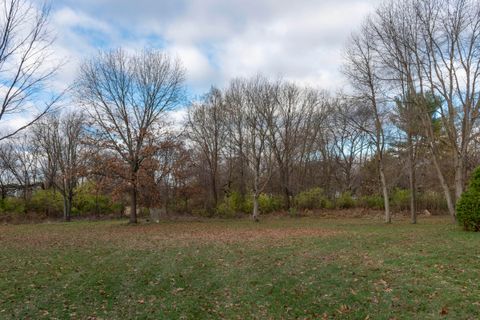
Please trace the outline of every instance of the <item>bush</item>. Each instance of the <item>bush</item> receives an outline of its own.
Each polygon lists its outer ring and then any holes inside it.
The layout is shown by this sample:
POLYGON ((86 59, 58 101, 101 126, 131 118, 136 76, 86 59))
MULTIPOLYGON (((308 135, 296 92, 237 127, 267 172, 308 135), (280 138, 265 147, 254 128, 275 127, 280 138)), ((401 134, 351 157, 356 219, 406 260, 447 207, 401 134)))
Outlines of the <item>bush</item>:
POLYGON ((384 208, 384 201, 382 196, 378 195, 371 195, 367 196, 362 197, 357 201, 358 205, 364 208, 373 209, 383 210, 384 208))
POLYGON ((468 231, 480 231, 480 167, 473 172, 468 188, 462 195, 458 201, 456 206, 458 223, 463 226, 464 229, 468 231))
POLYGON ((314 188, 307 190, 300 193, 295 197, 295 201, 296 205, 299 209, 319 209, 326 208, 329 204, 329 200, 324 194, 323 189, 319 188, 314 188))
POLYGON ((432 191, 427 191, 427 192, 419 194, 417 198, 417 205, 418 209, 426 209, 434 211, 447 211, 448 209, 447 203, 445 197, 440 193, 432 191))
MULTIPOLYGON (((106 215, 124 211, 123 210, 123 204, 113 202, 110 197, 95 192, 95 184, 87 182, 81 185, 75 190, 75 194, 72 211, 72 215, 86 216, 91 215, 106 215)), ((140 215, 146 215, 149 213, 141 212, 140 215)))
POLYGON ((29 203, 28 210, 32 212, 40 213, 47 212, 54 215, 61 215, 63 211, 63 200, 62 196, 60 192, 49 189, 47 190, 36 190, 33 194, 31 199, 29 203))
MULTIPOLYGON (((259 212, 262 214, 266 214, 280 210, 283 206, 283 200, 281 197, 262 193, 260 194, 258 199, 259 207, 259 212)), ((253 195, 249 195, 246 199, 243 208, 244 212, 249 214, 253 212, 253 195)))
POLYGON ((241 194, 237 192, 232 192, 230 195, 224 198, 223 202, 218 205, 215 211, 216 215, 223 217, 233 217, 239 213, 245 211, 245 203, 242 199, 241 194))
POLYGON ((402 189, 395 189, 391 196, 392 198, 391 203, 393 207, 394 207, 398 210, 408 210, 410 207, 410 190, 402 189))
POLYGON ((350 192, 345 192, 340 195, 340 197, 336 200, 336 204, 338 208, 344 209, 353 208, 355 205, 356 204, 350 192))
POLYGON ((21 198, 11 197, 7 197, 7 198, 0 200, 0 213, 7 214, 21 214, 25 213, 26 205, 23 199, 21 198))
POLYGON ((281 210, 283 206, 283 201, 282 197, 278 196, 264 194, 260 194, 259 199, 259 207, 260 213, 264 214, 273 212, 281 210))

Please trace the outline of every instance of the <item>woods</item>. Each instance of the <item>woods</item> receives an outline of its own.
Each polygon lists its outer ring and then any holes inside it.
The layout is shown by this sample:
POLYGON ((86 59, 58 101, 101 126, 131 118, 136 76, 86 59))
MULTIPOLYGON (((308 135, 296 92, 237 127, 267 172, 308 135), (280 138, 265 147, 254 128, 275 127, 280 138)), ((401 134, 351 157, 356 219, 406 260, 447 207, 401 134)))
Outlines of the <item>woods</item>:
POLYGON ((0 291, 0 319, 479 319, 480 191, 480 0, 241 1, 209 0, 73 1, 0 0, 0 291))
MULTIPOLYGON (((455 222, 455 205, 465 189, 467 178, 479 162, 478 138, 480 51, 480 6, 476 1, 460 0, 402 1, 383 3, 364 20, 360 28, 353 33, 345 47, 342 73, 350 84, 345 90, 334 92, 260 74, 235 78, 223 86, 214 86, 200 98, 188 99, 185 69, 180 61, 159 50, 145 49, 132 52, 121 49, 106 50, 84 61, 68 95, 72 97, 70 107, 50 112, 57 100, 45 106, 41 114, 19 131, 2 134, 0 149, 1 182, 3 208, 10 198, 23 198, 25 212, 32 196, 40 189, 58 191, 64 199, 63 217, 70 221, 76 190, 86 183, 92 185, 96 194, 109 198, 129 214, 131 223, 137 223, 137 215, 158 208, 164 213, 227 217, 245 213, 257 222, 261 213, 282 210, 293 213, 304 209, 305 196, 317 194, 309 209, 356 207, 383 210, 385 223, 392 223, 392 211, 410 210, 411 223, 417 223, 417 214, 423 210, 439 213, 447 211, 455 222), (172 121, 171 113, 182 109, 186 115, 182 120, 172 121)), ((48 7, 38 13, 22 16, 36 21, 31 36, 19 41, 37 48, 31 74, 23 82, 27 91, 19 100, 7 92, 1 115, 28 108, 29 92, 55 72, 55 68, 43 73, 36 69, 45 61, 36 41, 46 42, 42 49, 47 50, 49 42, 43 32, 48 19, 48 7)), ((11 1, 4 25, 4 57, 12 56, 16 36, 9 22, 19 18, 19 12, 31 12, 27 2, 11 1)))

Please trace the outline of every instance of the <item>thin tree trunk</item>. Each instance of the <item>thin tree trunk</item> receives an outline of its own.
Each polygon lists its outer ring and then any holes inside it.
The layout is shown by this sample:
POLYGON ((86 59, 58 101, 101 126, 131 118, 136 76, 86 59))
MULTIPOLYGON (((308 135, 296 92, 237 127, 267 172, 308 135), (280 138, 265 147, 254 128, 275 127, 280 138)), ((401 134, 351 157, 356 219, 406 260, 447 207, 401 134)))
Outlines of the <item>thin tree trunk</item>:
POLYGON ((218 202, 217 183, 217 170, 216 167, 213 171, 212 169, 211 180, 212 191, 214 206, 214 210, 217 206, 218 202))
POLYGON ((253 210, 252 219, 256 222, 260 221, 259 220, 259 209, 258 196, 257 192, 254 193, 253 202, 253 210))
POLYGON ((69 202, 69 200, 68 195, 64 194, 63 197, 63 205, 64 217, 64 221, 69 222, 71 221, 71 205, 69 202))
POLYGON ((131 196, 131 206, 129 222, 132 224, 136 224, 137 222, 137 190, 136 183, 134 182, 132 183, 131 196))
POLYGON ((416 186, 415 163, 415 158, 413 142, 411 132, 408 135, 408 142, 409 164, 408 163, 409 170, 409 174, 410 196, 410 202, 411 220, 412 224, 417 224, 417 219, 416 210, 417 212, 416 203, 416 186))
POLYGON ((454 160, 455 166, 455 201, 457 201, 461 196, 464 190, 464 180, 465 174, 463 157, 461 155, 455 154, 454 160))
POLYGON ((455 209, 450 190, 445 180, 445 178, 438 163, 437 157, 435 152, 433 151, 433 147, 431 147, 432 151, 432 158, 439 180, 439 181, 444 192, 445 198, 447 202, 447 204, 448 210, 453 222, 455 223, 456 222, 456 218, 455 209))
POLYGON ((284 204, 287 210, 291 208, 291 203, 290 199, 291 195, 289 183, 290 178, 289 177, 288 168, 284 168, 282 169, 283 173, 282 173, 284 200, 284 204))
POLYGON ((387 186, 384 171, 383 165, 380 159, 379 164, 379 171, 381 183, 385 209, 385 222, 387 223, 391 223, 391 215, 389 203, 389 199, 387 186))

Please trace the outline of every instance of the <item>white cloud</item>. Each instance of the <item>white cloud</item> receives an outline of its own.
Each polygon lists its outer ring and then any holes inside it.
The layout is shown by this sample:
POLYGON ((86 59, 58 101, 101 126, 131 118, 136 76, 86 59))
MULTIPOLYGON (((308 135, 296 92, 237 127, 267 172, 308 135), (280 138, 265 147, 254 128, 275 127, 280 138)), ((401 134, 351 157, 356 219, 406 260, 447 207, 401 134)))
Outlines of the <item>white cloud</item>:
POLYGON ((334 89, 342 86, 343 80, 338 70, 342 61, 342 49, 349 35, 379 0, 346 0, 342 1, 326 0, 321 1, 305 0, 292 1, 282 0, 202 0, 170 0, 160 1, 138 0, 134 2, 126 0, 77 1, 71 0, 60 0, 58 8, 54 8, 54 23, 59 34, 60 52, 69 53, 75 60, 66 70, 62 82, 66 81, 76 70, 75 64, 85 56, 94 53, 102 40, 107 47, 126 46, 133 49, 145 46, 164 46, 170 52, 180 57, 186 67, 191 91, 197 94, 208 89, 211 84, 222 85, 234 76, 247 76, 258 72, 275 77, 279 76, 312 85, 334 89), (151 40, 152 36, 161 39, 160 43, 151 40))
POLYGON ((198 88, 203 91, 208 89, 208 84, 206 84, 205 79, 209 79, 214 80, 215 76, 215 71, 213 67, 210 63, 207 56, 201 52, 198 48, 192 45, 173 45, 167 49, 173 57, 178 57, 181 61, 186 70, 187 84, 191 87, 198 88))

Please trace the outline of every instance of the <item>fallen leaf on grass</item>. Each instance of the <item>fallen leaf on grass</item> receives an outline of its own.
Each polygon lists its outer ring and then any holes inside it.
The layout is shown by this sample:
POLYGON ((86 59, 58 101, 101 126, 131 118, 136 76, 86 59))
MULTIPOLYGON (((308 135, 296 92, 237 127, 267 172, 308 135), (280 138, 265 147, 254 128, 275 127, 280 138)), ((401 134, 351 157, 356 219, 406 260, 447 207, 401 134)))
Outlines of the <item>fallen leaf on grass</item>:
POLYGON ((174 294, 184 291, 184 288, 178 287, 180 288, 175 288, 172 292, 172 294, 174 294))
POLYGON ((338 310, 336 311, 341 314, 346 313, 348 313, 351 309, 348 305, 342 304, 338 310))
POLYGON ((448 313, 449 312, 447 307, 443 307, 440 312, 440 315, 447 315, 448 313))

